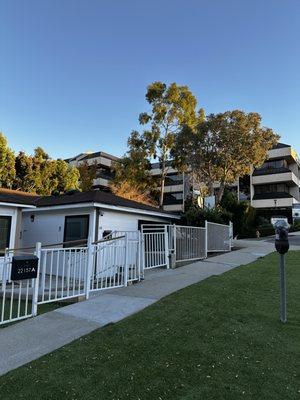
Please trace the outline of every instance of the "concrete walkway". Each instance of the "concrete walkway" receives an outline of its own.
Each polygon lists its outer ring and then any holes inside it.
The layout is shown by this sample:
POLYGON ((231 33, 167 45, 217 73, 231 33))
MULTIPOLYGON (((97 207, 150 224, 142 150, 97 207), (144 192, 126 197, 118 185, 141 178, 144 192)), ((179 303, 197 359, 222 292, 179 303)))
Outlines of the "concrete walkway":
POLYGON ((203 280, 213 275, 218 275, 238 266, 249 263, 274 251, 274 244, 262 241, 239 241, 235 244, 241 249, 210 258, 172 270, 158 269, 147 271, 145 280, 137 284, 124 288, 108 290, 95 295, 87 301, 73 304, 39 316, 35 318, 26 320, 0 330, 0 375, 25 364, 57 349, 105 325, 119 321, 143 309, 169 294, 185 287, 203 280))

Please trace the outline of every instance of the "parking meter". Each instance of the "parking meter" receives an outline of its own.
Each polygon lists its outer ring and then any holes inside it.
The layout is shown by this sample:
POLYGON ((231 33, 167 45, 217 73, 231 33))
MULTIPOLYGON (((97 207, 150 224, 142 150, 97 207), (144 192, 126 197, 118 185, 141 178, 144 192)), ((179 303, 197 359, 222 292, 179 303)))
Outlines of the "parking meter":
POLYGON ((275 223, 275 245, 276 251, 280 254, 285 254, 289 250, 289 246, 288 233, 289 227, 288 223, 284 220, 280 220, 275 223))
POLYGON ((277 251, 280 255, 280 318, 281 322, 285 323, 287 322, 286 309, 286 292, 285 269, 285 255, 289 249, 289 244, 288 235, 289 227, 288 223, 284 220, 279 220, 274 224, 275 230, 275 247, 277 251))

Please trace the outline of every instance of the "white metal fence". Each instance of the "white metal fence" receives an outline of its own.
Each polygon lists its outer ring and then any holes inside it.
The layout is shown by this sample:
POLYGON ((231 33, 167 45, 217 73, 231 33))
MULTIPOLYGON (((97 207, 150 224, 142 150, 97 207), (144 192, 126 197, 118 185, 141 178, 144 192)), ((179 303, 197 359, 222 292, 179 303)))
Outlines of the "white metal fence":
POLYGON ((36 315, 37 305, 36 297, 37 289, 35 280, 30 279, 13 281, 11 279, 12 258, 14 254, 14 251, 7 250, 0 262, 1 266, 0 271, 0 325, 24 319, 36 315))
POLYGON ((168 266, 169 248, 169 241, 170 237, 168 231, 168 226, 160 224, 156 225, 152 224, 153 225, 142 225, 142 234, 144 262, 144 269, 150 269, 159 267, 168 266))
POLYGON ((174 225, 173 230, 175 237, 175 248, 176 262, 186 261, 191 260, 203 259, 207 257, 206 240, 206 229, 201 227, 179 226, 174 225))
POLYGON ((39 297, 38 304, 48 303, 50 302, 69 299, 80 296, 85 295, 86 291, 85 284, 87 271, 88 247, 76 247, 74 248, 65 248, 41 249, 40 253, 39 272, 38 286, 39 288, 39 297))
POLYGON ((127 262, 126 257, 126 239, 125 236, 113 239, 103 243, 99 243, 92 247, 92 270, 90 274, 90 291, 94 291, 125 286, 127 283, 127 272, 126 266, 127 262))
POLYGON ((209 222, 206 221, 207 243, 207 252, 219 252, 230 251, 231 247, 232 231, 231 224, 227 225, 209 222))
POLYGON ((144 254, 144 268, 147 269, 165 266, 169 267, 172 262, 172 256, 176 263, 206 258, 209 252, 222 252, 231 250, 232 234, 232 224, 226 225, 208 222, 206 222, 204 227, 198 227, 174 225, 152 224, 146 224, 142 225, 142 231, 144 254))
POLYGON ((231 238, 232 226, 218 224, 207 222, 204 228, 198 227, 159 224, 155 225, 142 225, 141 231, 118 231, 112 232, 103 240, 94 243, 90 243, 85 247, 68 247, 42 248, 38 242, 34 253, 38 258, 38 275, 36 279, 29 279, 17 281, 11 281, 11 270, 13 251, 7 250, 4 258, 0 258, 0 325, 37 315, 37 306, 42 304, 84 296, 88 298, 92 292, 125 286, 132 282, 141 280, 144 276, 144 270, 160 267, 169 267, 180 262, 207 258, 207 252, 229 251, 231 247, 231 238))

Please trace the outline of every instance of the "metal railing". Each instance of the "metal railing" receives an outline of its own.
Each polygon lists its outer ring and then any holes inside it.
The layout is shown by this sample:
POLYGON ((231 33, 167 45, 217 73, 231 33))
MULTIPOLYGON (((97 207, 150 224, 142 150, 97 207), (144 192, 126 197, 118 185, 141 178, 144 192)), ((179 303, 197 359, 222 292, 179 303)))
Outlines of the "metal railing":
MULTIPOLYGON (((37 311, 37 289, 36 280, 31 279, 12 281, 11 278, 12 260, 16 249, 6 249, 5 254, 0 263, 0 325, 17 321, 36 315, 37 311)), ((34 254, 38 255, 40 247, 38 243, 34 254)))
POLYGON ((143 224, 141 227, 142 236, 143 256, 143 265, 145 270, 154 268, 165 267, 169 268, 169 260, 170 240, 169 229, 170 225, 162 224, 143 224))
POLYGON ((85 295, 85 283, 87 266, 88 252, 88 247, 76 247, 74 248, 65 248, 41 249, 39 267, 39 304, 47 303, 60 300, 70 299, 76 297, 85 295))
POLYGON ((92 254, 92 262, 90 276, 90 281, 89 285, 90 291, 94 291, 124 286, 127 284, 126 269, 126 254, 125 250, 126 242, 126 237, 121 237, 116 239, 112 239, 109 243, 99 243, 93 246, 91 250, 92 254))
POLYGON ((176 262, 188 261, 200 259, 203 259, 207 257, 206 238, 206 229, 201 227, 197 227, 183 226, 174 225, 173 229, 174 235, 175 252, 175 256, 176 262))
POLYGON ((206 221, 207 240, 207 252, 223 252, 231 250, 232 238, 232 230, 231 223, 227 225, 216 223, 206 221))
POLYGON ((106 237, 96 242, 90 242, 85 246, 79 246, 81 241, 71 242, 73 247, 56 247, 70 244, 70 242, 46 245, 42 247, 38 242, 35 248, 31 247, 20 249, 6 249, 4 258, 0 258, 0 324, 12 322, 37 315, 38 306, 42 304, 84 296, 88 299, 91 292, 125 286, 132 282, 141 280, 144 276, 144 270, 160 267, 170 267, 172 262, 181 262, 206 258, 208 252, 215 252, 230 251, 232 242, 232 224, 226 225, 206 222, 204 228, 197 227, 161 224, 151 225, 142 225, 142 231, 115 231, 106 237), (15 281, 11 280, 12 257, 19 252, 25 253, 31 249, 38 259, 38 274, 36 279, 30 279, 15 281))

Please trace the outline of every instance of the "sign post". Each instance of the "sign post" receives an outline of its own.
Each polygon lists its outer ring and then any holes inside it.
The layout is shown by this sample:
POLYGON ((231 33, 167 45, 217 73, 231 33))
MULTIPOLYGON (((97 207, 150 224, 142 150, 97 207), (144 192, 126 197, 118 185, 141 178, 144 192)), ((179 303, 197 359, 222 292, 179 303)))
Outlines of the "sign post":
POLYGON ((32 308, 32 312, 33 316, 36 316, 37 314, 38 302, 39 282, 39 273, 38 268, 39 270, 39 265, 41 258, 41 243, 39 242, 37 243, 36 244, 36 248, 35 255, 38 261, 37 262, 37 268, 36 279, 33 280, 33 289, 32 308))
POLYGON ((285 265, 285 255, 289 249, 288 232, 289 226, 287 222, 283 220, 279 220, 274 224, 275 228, 275 247, 280 256, 280 315, 280 319, 282 323, 287 323, 286 302, 286 288, 285 265))

